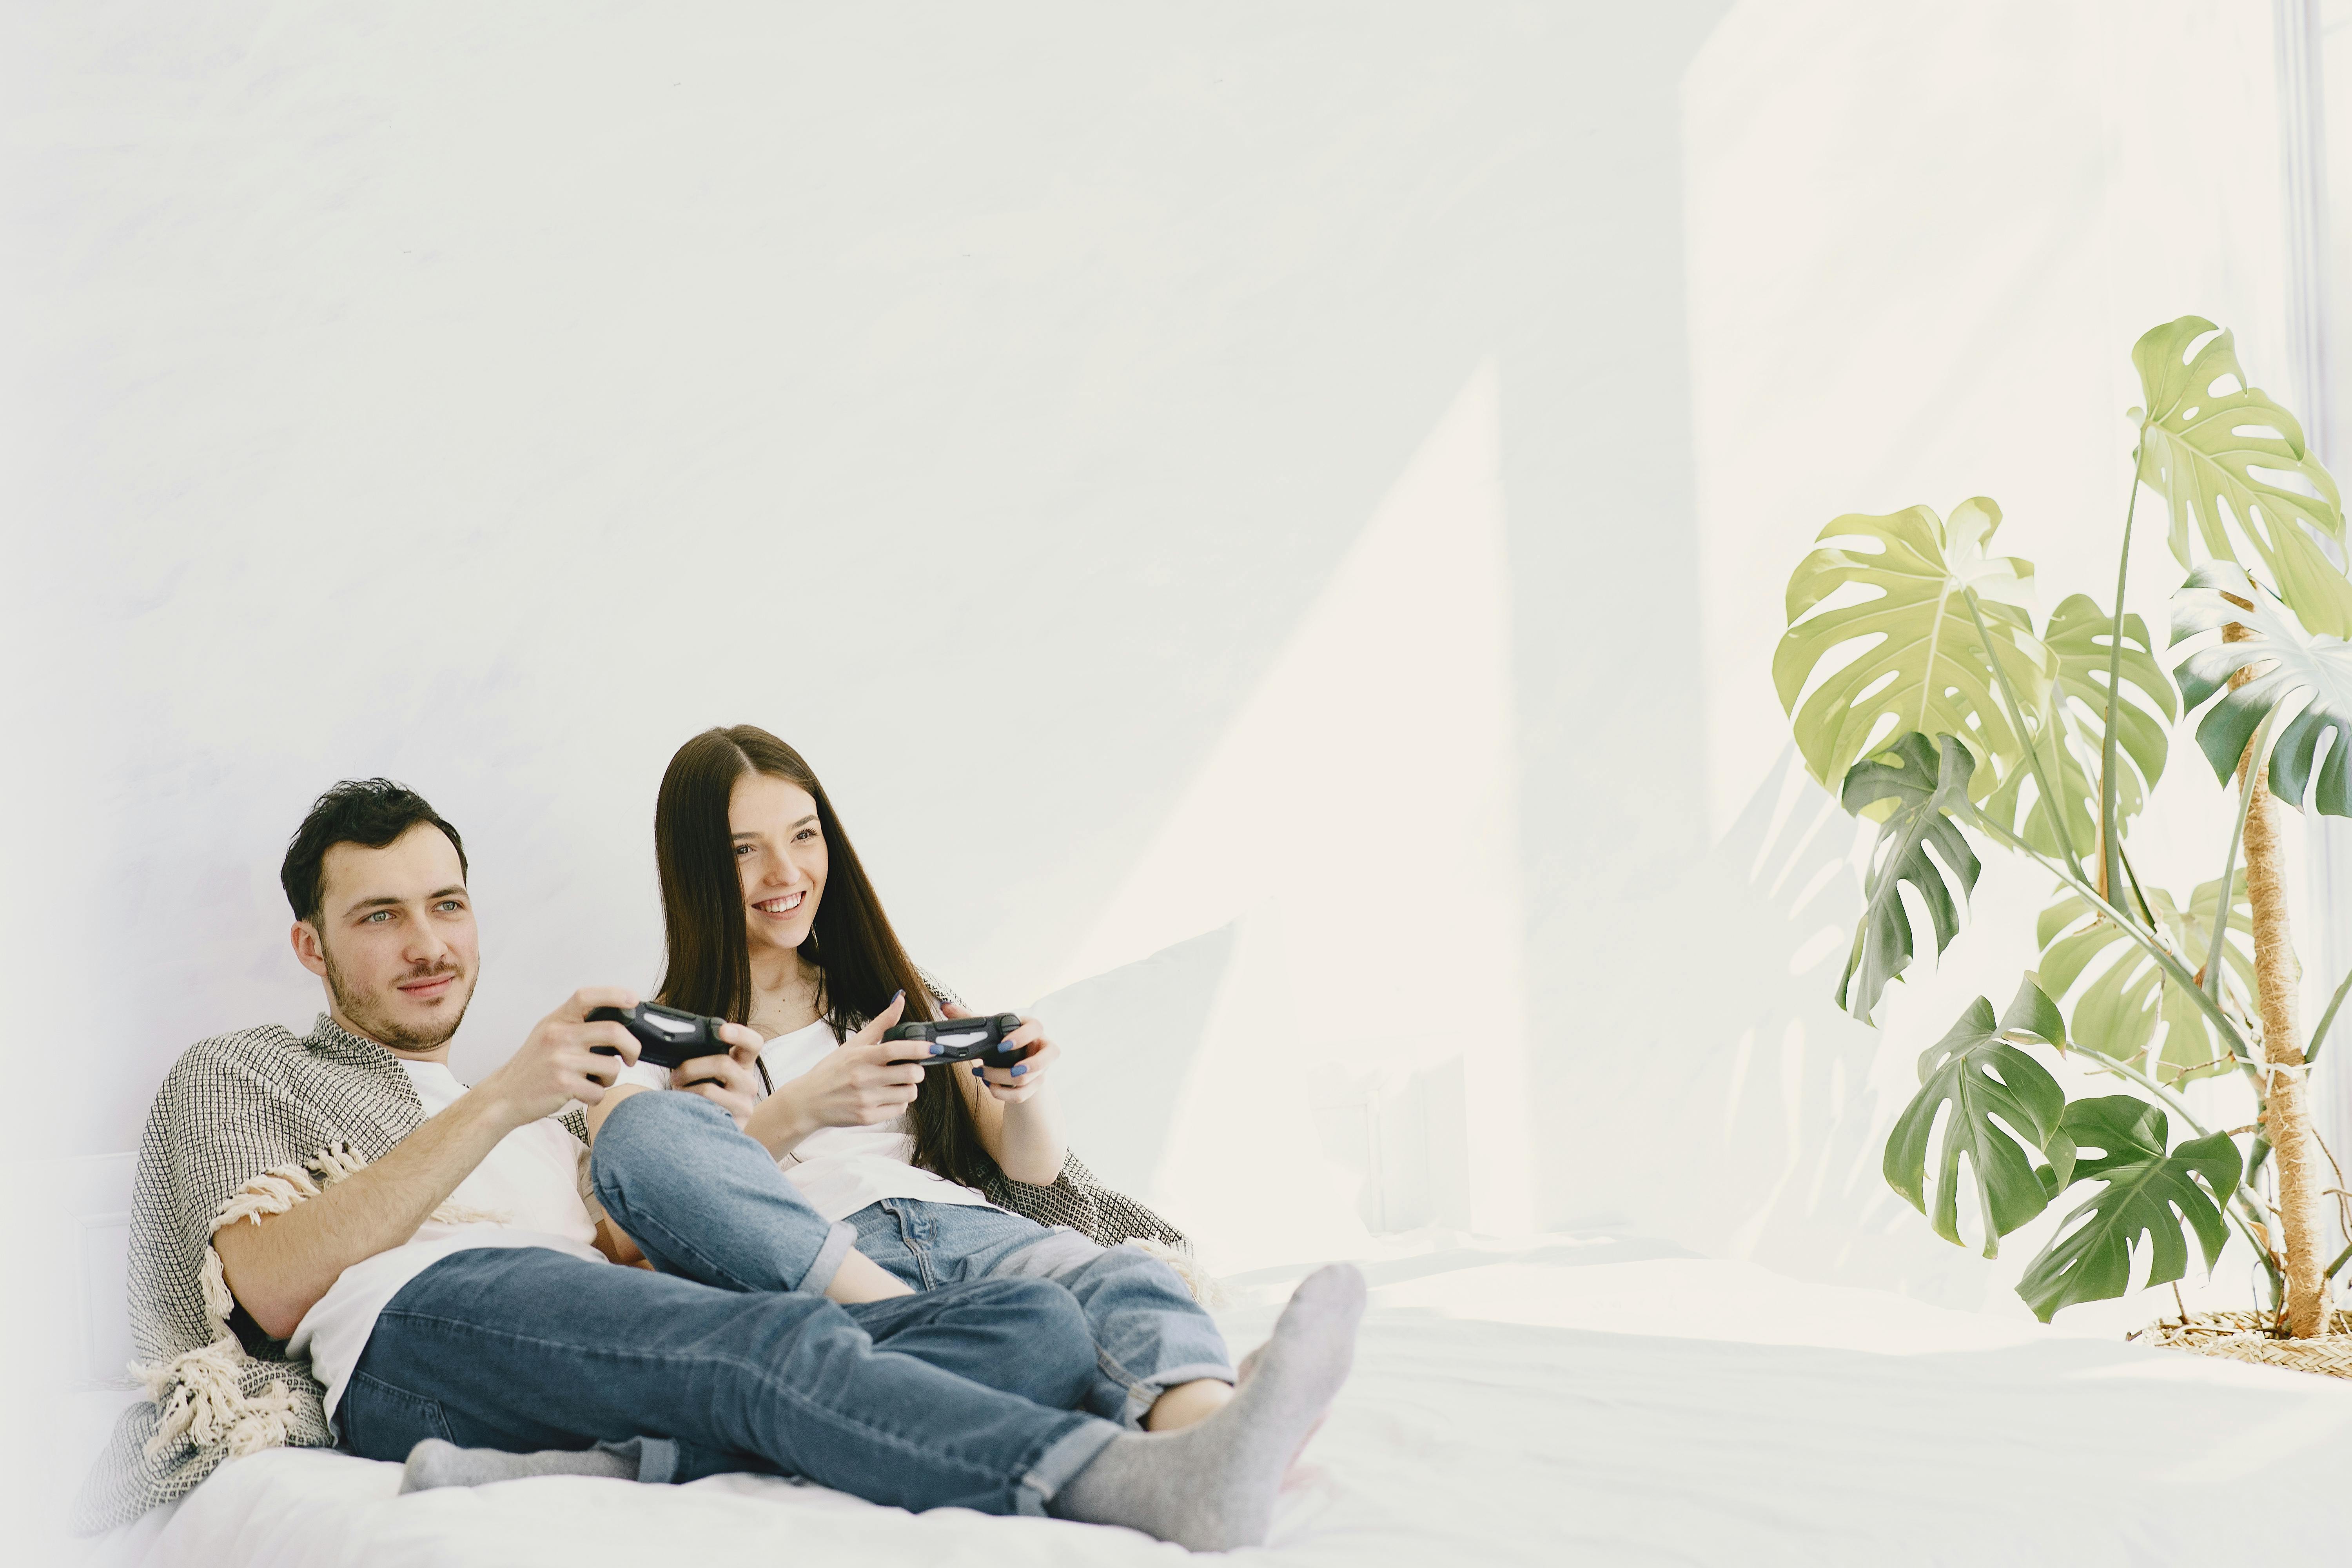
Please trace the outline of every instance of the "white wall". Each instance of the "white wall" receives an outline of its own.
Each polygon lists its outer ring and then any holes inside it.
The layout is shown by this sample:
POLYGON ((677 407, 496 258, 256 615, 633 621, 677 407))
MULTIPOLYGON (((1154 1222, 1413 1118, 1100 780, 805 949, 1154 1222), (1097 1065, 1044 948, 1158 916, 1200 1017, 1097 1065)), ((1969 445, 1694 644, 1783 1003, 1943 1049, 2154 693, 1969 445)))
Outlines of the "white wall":
MULTIPOLYGON (((1191 1051, 1238 1077, 1157 1069, 1113 1004, 1073 1040, 1072 1089, 1141 1058, 1137 1095, 1176 1121, 1165 1198, 1239 1257, 1262 1241, 1268 1189, 1323 1183, 1333 1245, 1403 1215, 1533 1224, 1522 1058, 1612 1031, 1588 982, 1654 963, 1652 944, 1591 889, 1637 886, 1703 845, 1696 727, 1629 737, 1697 700, 1675 86, 1720 5, 1650 6, 711 7, 32 8, 15 19, 8 405, 15 714, 6 858, 15 990, 72 1006, 86 1093, 16 1134, 20 1152, 63 1155, 127 1148, 152 1083, 190 1038, 266 1018, 307 1024, 317 991, 287 955, 274 866, 309 797, 338 776, 385 772, 421 788, 468 834, 487 963, 457 1065, 478 1072, 575 984, 653 977, 657 933, 646 832, 655 780, 675 744, 709 722, 754 720, 793 739, 823 771, 919 956, 982 1001, 1016 1003, 1187 935, 1137 900, 1195 823, 1253 808, 1268 838, 1315 840, 1278 867, 1254 849, 1187 911, 1222 931, 1241 889, 1283 905, 1217 965, 1171 988, 1130 975, 1128 1010, 1242 1019, 1191 1051), (1379 1016, 1379 1054, 1330 1104, 1275 1107, 1253 1149, 1227 1113, 1350 1039, 1332 1031, 1277 1061, 1288 1025, 1346 1005, 1379 1016), (1438 1173, 1390 1203, 1355 1170, 1386 1116, 1438 1173), (1376 535, 1441 430, 1466 431, 1466 479, 1376 535), (1349 717, 1265 768, 1234 726, 1337 703, 1349 717), (1402 702, 1339 644, 1297 652, 1310 623, 1349 626, 1423 682, 1402 702), (1465 1093, 1507 1147, 1474 1217, 1455 1100, 1465 1093), (1251 1184, 1194 1191, 1181 1170, 1223 1144, 1251 1184), (1295 963, 1259 939, 1284 925, 1308 939, 1295 963), (1651 637, 1635 683, 1611 650, 1651 637)), ((1077 1140, 1117 1164, 1120 1134, 1097 1126, 1077 1140)))

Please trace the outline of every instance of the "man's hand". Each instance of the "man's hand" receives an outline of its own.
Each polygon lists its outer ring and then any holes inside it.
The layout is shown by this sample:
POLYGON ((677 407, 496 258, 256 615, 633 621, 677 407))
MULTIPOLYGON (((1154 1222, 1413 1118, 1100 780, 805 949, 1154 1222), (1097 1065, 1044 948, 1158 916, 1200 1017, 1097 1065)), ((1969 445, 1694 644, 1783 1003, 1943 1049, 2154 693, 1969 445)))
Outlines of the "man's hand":
POLYGON ((716 1033, 730 1047, 726 1055, 698 1058, 681 1063, 671 1074, 672 1089, 701 1095, 726 1110, 740 1128, 745 1128, 759 1100, 755 1067, 762 1043, 758 1035, 743 1025, 721 1024, 716 1033))
POLYGON ((589 1022, 585 1016, 591 1008, 608 1006, 625 1010, 638 1005, 636 994, 625 988, 591 987, 582 989, 538 1023, 511 1058, 479 1084, 474 1092, 487 1095, 511 1128, 553 1115, 572 1100, 592 1106, 599 1102, 623 1066, 635 1064, 640 1051, 636 1040, 618 1022, 589 1022), (596 1047, 608 1047, 618 1055, 604 1054, 596 1047))
POLYGON ((911 1058, 932 1051, 928 1041, 883 1041, 882 1035, 903 1016, 904 1000, 901 995, 812 1068, 791 1080, 758 1107, 745 1129, 775 1154, 786 1153, 811 1133, 823 1128, 878 1125, 895 1120, 913 1102, 926 1069, 911 1058))

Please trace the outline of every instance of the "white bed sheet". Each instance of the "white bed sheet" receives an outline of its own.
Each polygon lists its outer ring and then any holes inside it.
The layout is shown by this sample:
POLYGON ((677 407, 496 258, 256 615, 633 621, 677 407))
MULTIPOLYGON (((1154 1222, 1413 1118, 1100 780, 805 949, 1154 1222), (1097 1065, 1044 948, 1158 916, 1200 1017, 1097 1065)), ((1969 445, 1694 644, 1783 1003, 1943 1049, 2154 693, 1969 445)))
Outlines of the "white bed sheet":
MULTIPOLYGON (((1797 1284, 1747 1265, 1671 1257, 1620 1241, 1556 1237, 1516 1248, 1458 1247, 1379 1261, 1355 1375, 1286 1495, 1274 1542, 1258 1554, 1290 1565, 1547 1562, 1621 1564, 2064 1563, 2067 1568, 2246 1561, 2277 1552, 2339 1553, 2352 1538, 2352 1492, 2321 1484, 2257 1496, 2246 1489, 2263 1465, 2292 1456, 2322 1468, 2352 1439, 2352 1384, 1996 1322, 1872 1291, 1797 1284)), ((112 1568, 368 1568, 548 1563, 581 1568, 690 1562, 906 1568, 1003 1562, 1107 1568, 1183 1555, 1132 1532, 943 1510, 919 1517, 766 1478, 721 1477, 677 1489, 556 1478, 398 1498, 398 1468, 322 1452, 277 1451, 231 1463, 180 1506, 105 1542, 95 1560, 112 1568)), ((1244 1278, 1223 1318, 1237 1345, 1256 1342, 1301 1267, 1244 1278)))

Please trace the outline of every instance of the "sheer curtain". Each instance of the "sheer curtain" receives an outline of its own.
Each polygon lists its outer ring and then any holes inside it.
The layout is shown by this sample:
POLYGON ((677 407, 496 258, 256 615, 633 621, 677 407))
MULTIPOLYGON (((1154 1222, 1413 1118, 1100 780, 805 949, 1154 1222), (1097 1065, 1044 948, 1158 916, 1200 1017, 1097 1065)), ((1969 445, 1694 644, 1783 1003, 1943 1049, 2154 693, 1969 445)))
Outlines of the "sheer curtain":
MULTIPOLYGON (((2296 406, 2304 412, 2308 440, 2342 482, 2342 460, 2352 452, 2352 434, 2345 427, 2352 399, 2341 378, 2352 372, 2352 346, 2344 336, 2352 320, 2352 0, 2275 0, 2289 266, 2289 331, 2296 351, 2296 406)), ((2314 1026, 2352 963, 2352 821, 2315 819, 2307 837, 2312 939, 2303 944, 2306 1029, 2314 1026)), ((2352 1147, 2352 1073, 2345 1069, 2342 1037, 2332 1037, 2326 1051, 2336 1058, 2313 1079, 2323 1136, 2340 1161, 2352 1147)))

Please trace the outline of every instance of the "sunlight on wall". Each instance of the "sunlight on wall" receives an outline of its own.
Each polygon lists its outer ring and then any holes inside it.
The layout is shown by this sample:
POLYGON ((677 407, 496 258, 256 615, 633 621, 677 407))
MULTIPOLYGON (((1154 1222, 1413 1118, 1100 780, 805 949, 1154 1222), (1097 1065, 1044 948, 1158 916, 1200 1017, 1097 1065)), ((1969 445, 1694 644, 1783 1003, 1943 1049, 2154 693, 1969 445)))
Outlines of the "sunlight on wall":
POLYGON ((1066 983, 1114 968, 1232 923, 1234 945, 1151 1191, 1233 1247, 1296 1247, 1295 1217, 1265 1213, 1266 1159, 1291 1158, 1299 1168, 1280 1180, 1331 1187, 1330 1167, 1361 1173, 1349 1215, 1383 1231, 1436 1220, 1506 1234, 1529 1226, 1516 816, 1496 374, 1491 362, 1475 374, 1381 503, 1356 543, 1090 931, 1062 966, 1066 983), (1313 1107, 1315 1136, 1300 1126, 1300 1106, 1313 1107), (1250 1151, 1246 1178, 1229 1151, 1250 1151))

